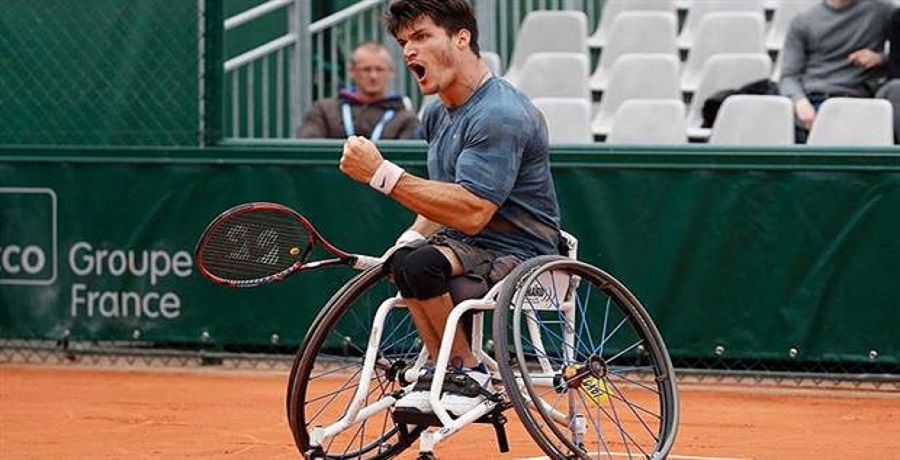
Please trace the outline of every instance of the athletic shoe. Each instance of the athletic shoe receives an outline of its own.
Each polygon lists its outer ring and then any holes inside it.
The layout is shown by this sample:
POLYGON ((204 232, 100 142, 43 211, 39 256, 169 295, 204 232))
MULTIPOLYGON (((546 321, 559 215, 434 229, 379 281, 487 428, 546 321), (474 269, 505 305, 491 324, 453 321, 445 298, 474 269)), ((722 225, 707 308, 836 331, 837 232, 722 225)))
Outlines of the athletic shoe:
POLYGON ((433 412, 429 399, 429 393, 434 374, 433 369, 424 368, 420 370, 420 374, 416 382, 411 384, 412 388, 410 392, 397 401, 394 406, 396 410, 412 412, 427 413, 433 412))
POLYGON ((484 401, 495 392, 491 380, 491 376, 484 364, 481 364, 475 368, 469 369, 463 368, 449 371, 445 380, 441 403, 447 411, 456 416, 460 416, 468 412, 484 401))

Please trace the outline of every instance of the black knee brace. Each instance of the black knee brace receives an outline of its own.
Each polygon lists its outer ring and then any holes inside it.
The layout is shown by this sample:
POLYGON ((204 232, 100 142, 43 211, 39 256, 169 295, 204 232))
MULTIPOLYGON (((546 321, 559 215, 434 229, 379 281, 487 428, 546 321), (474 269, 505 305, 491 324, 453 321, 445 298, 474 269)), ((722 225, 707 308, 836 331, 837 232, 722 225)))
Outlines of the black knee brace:
POLYGON ((447 280, 452 270, 451 264, 441 252, 432 246, 423 246, 416 248, 401 248, 394 252, 386 265, 394 276, 394 280, 398 287, 402 296, 406 298, 413 298, 424 300, 439 296, 448 292, 447 285, 447 280))

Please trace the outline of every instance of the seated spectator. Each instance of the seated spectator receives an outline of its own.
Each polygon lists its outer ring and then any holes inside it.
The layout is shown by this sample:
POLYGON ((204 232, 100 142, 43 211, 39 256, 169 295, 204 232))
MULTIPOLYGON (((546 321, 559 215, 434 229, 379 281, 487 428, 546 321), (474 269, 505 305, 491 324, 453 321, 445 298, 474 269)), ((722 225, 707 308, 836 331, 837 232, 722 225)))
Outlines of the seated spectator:
POLYGON ((394 72, 393 60, 385 45, 373 42, 367 42, 355 47, 349 65, 349 73, 353 84, 339 92, 337 97, 319 100, 310 108, 297 132, 299 138, 346 138, 352 136, 364 136, 374 141, 381 139, 410 139, 420 137, 419 121, 416 114, 405 107, 402 95, 388 92, 394 72))
POLYGON ((894 109, 894 137, 895 143, 900 143, 900 9, 898 9, 892 14, 888 33, 888 40, 890 44, 890 50, 887 61, 887 81, 881 86, 876 94, 877 97, 889 100, 892 104, 894 109))
POLYGON ((780 83, 780 92, 794 101, 797 128, 796 132, 797 142, 804 143, 815 118, 817 108, 829 97, 872 97, 879 77, 883 76, 883 69, 886 58, 883 53, 890 19, 895 7, 889 0, 823 0, 822 2, 795 16, 789 26, 782 52, 782 75, 780 83))

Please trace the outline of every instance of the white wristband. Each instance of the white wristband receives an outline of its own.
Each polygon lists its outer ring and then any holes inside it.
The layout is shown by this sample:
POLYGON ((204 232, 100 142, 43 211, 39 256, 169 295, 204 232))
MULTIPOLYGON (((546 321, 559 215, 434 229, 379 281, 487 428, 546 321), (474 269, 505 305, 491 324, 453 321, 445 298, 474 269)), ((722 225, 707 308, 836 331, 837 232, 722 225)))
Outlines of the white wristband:
POLYGON ((383 160, 383 161, 369 181, 369 185, 373 188, 386 195, 390 194, 396 185, 403 173, 404 169, 387 160, 383 160))
POLYGON ((423 235, 416 230, 408 229, 402 233, 395 243, 395 246, 400 246, 416 241, 426 239, 423 235))

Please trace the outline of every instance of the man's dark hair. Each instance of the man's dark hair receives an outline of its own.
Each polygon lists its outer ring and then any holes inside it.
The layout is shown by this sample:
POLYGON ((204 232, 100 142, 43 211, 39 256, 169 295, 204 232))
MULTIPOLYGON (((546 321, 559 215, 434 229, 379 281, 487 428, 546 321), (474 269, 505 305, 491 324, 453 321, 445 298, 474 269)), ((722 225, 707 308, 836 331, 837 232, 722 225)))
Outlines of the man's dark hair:
POLYGON ((466 0, 394 0, 384 15, 385 28, 396 38, 400 30, 410 25, 421 16, 427 16, 439 27, 443 28, 450 36, 464 29, 471 33, 470 48, 476 56, 480 57, 480 51, 478 41, 479 37, 477 22, 473 9, 466 0))

